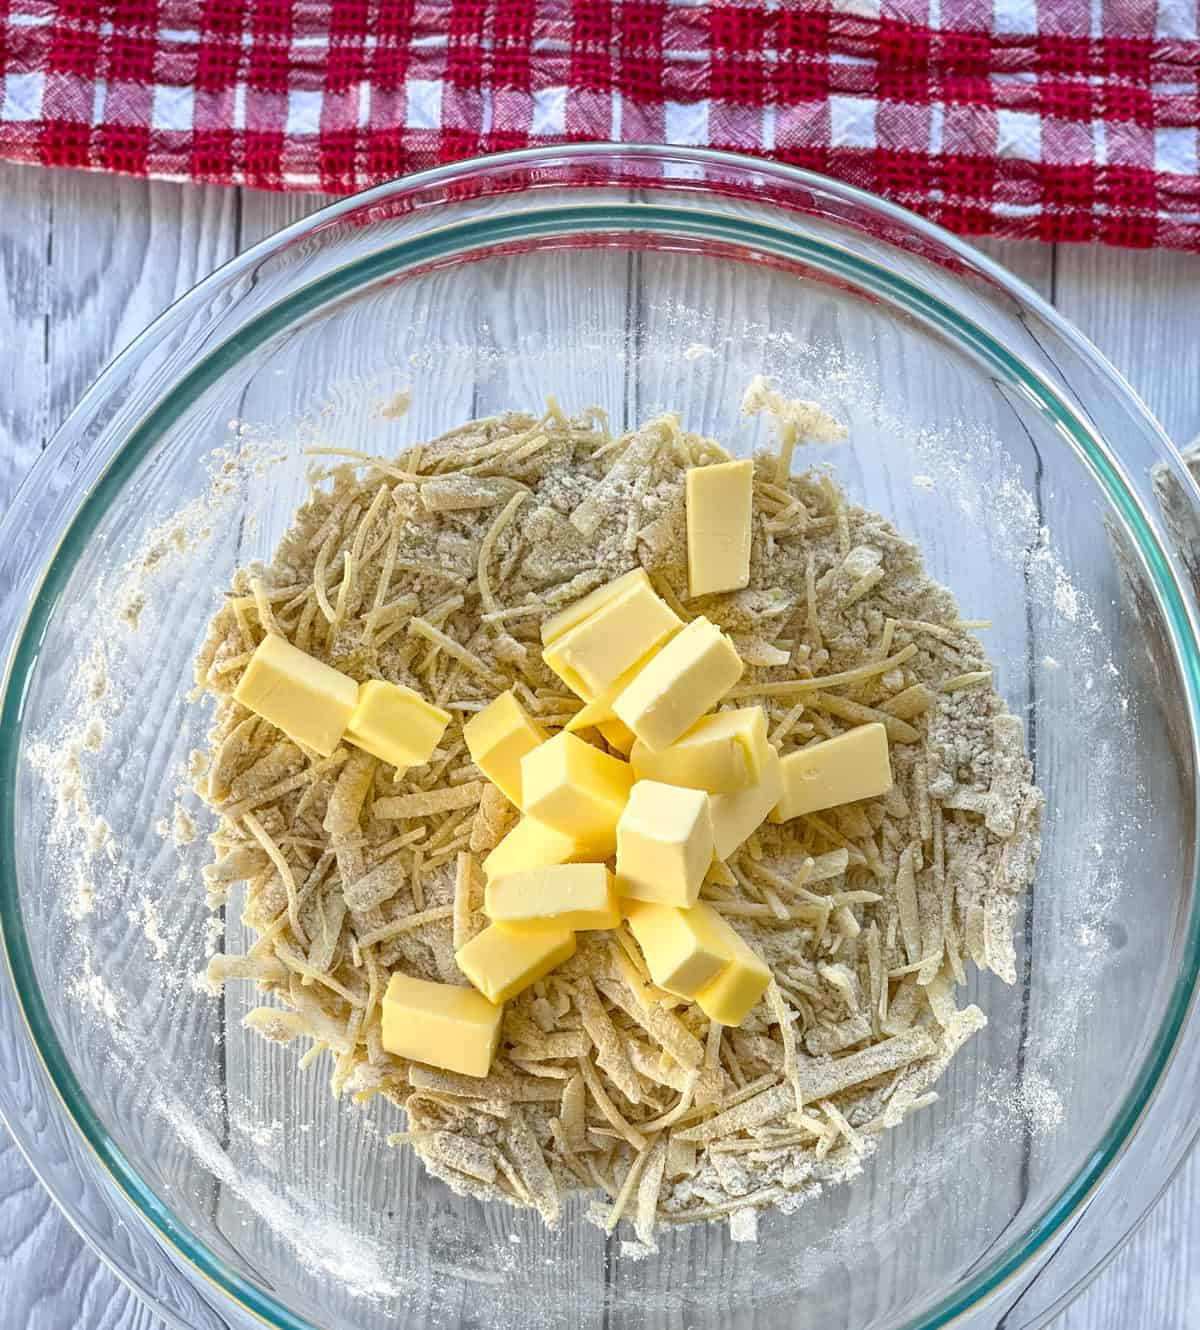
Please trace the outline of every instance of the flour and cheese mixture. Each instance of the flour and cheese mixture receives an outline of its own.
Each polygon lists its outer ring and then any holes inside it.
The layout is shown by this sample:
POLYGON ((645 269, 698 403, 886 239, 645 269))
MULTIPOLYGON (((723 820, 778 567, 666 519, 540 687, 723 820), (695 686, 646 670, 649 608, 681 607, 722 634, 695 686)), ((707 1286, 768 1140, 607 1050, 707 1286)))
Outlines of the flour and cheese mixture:
POLYGON ((842 432, 814 404, 789 402, 757 380, 745 405, 773 416, 780 450, 739 462, 668 414, 616 436, 598 411, 570 419, 552 398, 542 416, 514 412, 473 422, 395 457, 327 456, 271 563, 238 571, 196 661, 197 685, 217 703, 200 793, 218 816, 205 881, 211 907, 236 906, 259 938, 246 954, 213 957, 209 981, 253 980, 265 999, 245 1020, 268 1040, 303 1042, 302 1066, 328 1052, 334 1093, 360 1103, 382 1093, 406 1114, 393 1140, 459 1193, 535 1208, 553 1226, 573 1192, 608 1231, 627 1220, 641 1250, 653 1250, 660 1225, 728 1218, 735 1237, 751 1237, 759 1210, 792 1210, 821 1186, 855 1176, 885 1130, 933 1099, 936 1079, 985 1016, 956 997, 970 964, 1014 981, 1013 920, 1037 862, 1041 805, 1018 721, 995 692, 986 654, 949 594, 925 573, 918 550, 882 517, 854 506, 827 471, 790 475, 793 447, 842 432))

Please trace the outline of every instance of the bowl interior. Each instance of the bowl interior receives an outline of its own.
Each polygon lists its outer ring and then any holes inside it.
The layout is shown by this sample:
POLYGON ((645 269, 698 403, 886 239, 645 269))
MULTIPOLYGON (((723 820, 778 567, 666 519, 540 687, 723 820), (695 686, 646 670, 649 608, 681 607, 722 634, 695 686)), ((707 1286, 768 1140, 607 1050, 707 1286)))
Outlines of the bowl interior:
MULTIPOLYGON (((835 250, 789 259, 755 236, 717 241, 658 224, 636 236, 581 223, 508 242, 464 241, 420 262, 404 253, 295 300, 145 421, 139 447, 102 481, 50 573, 53 598, 25 689, 15 848, 24 931, 41 1002, 81 1096, 71 1107, 96 1123, 178 1227, 297 1319, 328 1327, 636 1323, 655 1309, 701 1325, 740 1311, 763 1325, 863 1328, 917 1324, 982 1267, 1026 1240, 1105 1140, 1159 1033, 1179 968, 1193 888, 1193 755, 1178 665, 1130 523, 1021 366, 982 352, 965 330, 841 267, 835 250), (234 567, 269 554, 306 490, 306 445, 388 454, 477 415, 538 406, 549 391, 571 412, 596 404, 624 427, 666 408, 743 455, 768 439, 738 408, 752 375, 771 374, 789 394, 818 399, 850 427, 850 442, 801 460, 834 467, 853 501, 881 511, 923 548, 930 570, 956 594, 964 617, 983 619, 1001 693, 1024 722, 1047 805, 1042 865, 1021 917, 1016 985, 972 977, 968 995, 990 1018, 942 1079, 940 1101, 890 1133, 858 1182, 811 1197, 794 1215, 765 1217, 756 1244, 733 1244, 719 1225, 665 1231, 659 1257, 637 1261, 573 1212, 555 1235, 528 1216, 459 1199, 384 1141, 401 1116, 377 1099, 364 1112, 330 1100, 326 1061, 300 1073, 296 1056, 241 1029, 255 996, 236 983, 217 999, 192 984, 213 944, 239 952, 249 940, 231 907, 218 943, 199 886, 205 824, 183 774, 206 729, 207 708, 187 701, 191 658, 234 567), (400 420, 380 408, 410 389, 413 406, 400 420), (201 839, 191 840, 177 804, 197 817, 201 839)), ((932 267, 930 281, 967 300, 972 282, 932 267)))

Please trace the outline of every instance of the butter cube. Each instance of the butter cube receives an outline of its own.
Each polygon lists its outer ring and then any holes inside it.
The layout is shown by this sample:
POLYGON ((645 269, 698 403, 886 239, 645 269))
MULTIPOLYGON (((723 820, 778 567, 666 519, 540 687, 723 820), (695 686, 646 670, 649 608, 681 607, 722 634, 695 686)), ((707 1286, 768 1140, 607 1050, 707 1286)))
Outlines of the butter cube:
POLYGON ((656 752, 638 740, 631 750, 631 763, 636 779, 651 779, 717 794, 731 793, 759 783, 767 756, 768 745, 765 713, 761 707, 748 707, 703 717, 672 744, 656 752))
POLYGON ((743 460, 689 469, 686 475, 686 510, 689 589, 692 597, 744 588, 749 584, 754 465, 752 461, 743 460))
POLYGON ((619 894, 623 897, 681 907, 693 905, 713 856, 713 835, 708 796, 704 792, 642 779, 633 786, 627 805, 618 822, 616 859, 619 894))
POLYGON ((881 796, 889 791, 893 784, 886 728, 879 722, 860 726, 834 738, 790 753, 782 759, 782 795, 771 814, 771 821, 779 822, 853 801, 881 796))
POLYGON ((416 692, 406 687, 378 680, 368 680, 359 686, 356 706, 345 732, 346 740, 383 761, 402 769, 428 762, 451 719, 450 713, 428 703, 416 692))
POLYGON ((635 900, 626 900, 623 907, 631 930, 640 947, 653 983, 670 993, 690 1000, 716 978, 732 959, 732 953, 721 929, 724 922, 711 906, 701 901, 687 909, 635 900))
POLYGON ((290 739, 328 757, 343 738, 358 701, 359 687, 354 680, 292 645, 284 637, 270 633, 257 647, 235 690, 234 699, 284 732, 290 739))
POLYGON ((549 646, 560 637, 602 607, 607 601, 620 594, 632 585, 640 585, 651 591, 652 587, 645 570, 639 567, 602 586, 544 620, 541 627, 541 635, 544 646, 549 646))
POLYGON ((778 803, 783 790, 781 761, 775 748, 768 743, 761 781, 756 785, 735 793, 715 795, 709 799, 714 835, 714 850, 718 858, 727 859, 763 822, 778 803))
POLYGON ((501 840, 485 858, 482 865, 486 879, 490 882, 510 874, 545 866, 556 865, 586 858, 587 848, 570 835, 556 830, 528 817, 523 817, 501 840))
POLYGON ((622 721, 615 717, 598 723, 597 729, 609 745, 619 752, 628 757, 636 740, 635 736, 622 721))
MULTIPOLYGON (((571 718, 564 728, 572 732, 601 725, 616 719, 612 707, 616 699, 652 657, 647 655, 589 700, 571 718)), ((622 725, 624 732, 629 733, 628 728, 622 725)))
POLYGON ((489 882, 485 894, 485 910, 491 921, 514 927, 554 927, 575 931, 614 928, 620 920, 613 876, 602 863, 578 863, 529 869, 489 882))
POLYGON ((625 806, 633 780, 630 766, 569 733, 561 732, 523 757, 521 767, 524 810, 528 816, 569 836, 603 859, 612 854, 615 845, 617 822, 625 806))
POLYGON ((500 1038, 503 1009, 471 988, 428 981, 393 972, 382 1002, 382 1045, 389 1053, 461 1074, 480 1077, 487 1075, 500 1038))
POLYGON ((709 984, 697 994, 696 1001, 709 1019, 725 1026, 739 1026, 763 995, 772 977, 770 969, 759 955, 724 918, 719 921, 730 959, 725 969, 709 984))
POLYGON ((619 593, 611 597, 586 618, 555 639, 543 652, 544 661, 578 695, 588 701, 662 644, 683 626, 678 617, 654 591, 639 580, 634 580, 619 593))
POLYGON ((461 971, 489 1001, 500 1004, 527 988, 575 953, 576 945, 575 932, 561 928, 513 928, 493 922, 456 952, 456 961, 461 971))
POLYGON ((487 778, 500 788, 507 798, 517 806, 521 805, 520 763, 525 754, 547 740, 547 732, 529 716, 510 689, 501 694, 463 725, 463 733, 471 758, 487 778))
POLYGON ((642 668, 613 704, 614 712, 649 749, 657 751, 674 742, 721 699, 742 675, 744 666, 727 637, 707 619, 701 616, 684 627, 642 668))

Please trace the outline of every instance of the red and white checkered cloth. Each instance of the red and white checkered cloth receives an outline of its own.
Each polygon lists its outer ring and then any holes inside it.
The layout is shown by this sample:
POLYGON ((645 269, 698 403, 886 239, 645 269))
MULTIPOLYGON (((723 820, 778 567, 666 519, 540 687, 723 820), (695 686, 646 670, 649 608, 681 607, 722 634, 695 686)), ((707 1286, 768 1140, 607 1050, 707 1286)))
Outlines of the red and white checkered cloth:
POLYGON ((831 174, 901 202, 960 232, 1200 249, 1200 35, 1194 0, 574 0, 0 0, 0 155, 27 162, 295 190, 351 191, 432 164, 504 149, 565 141, 606 140, 705 145, 754 153, 831 174))

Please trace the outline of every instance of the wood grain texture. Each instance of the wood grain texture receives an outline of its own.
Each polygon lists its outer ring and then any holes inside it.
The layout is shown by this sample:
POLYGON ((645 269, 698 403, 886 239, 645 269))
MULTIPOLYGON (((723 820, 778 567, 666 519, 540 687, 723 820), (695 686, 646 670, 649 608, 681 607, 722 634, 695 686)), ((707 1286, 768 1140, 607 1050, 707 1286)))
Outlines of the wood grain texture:
POLYGON ((50 367, 47 352, 50 289, 51 177, 48 173, 9 165, 0 166, 0 196, 5 201, 0 211, 0 320, 6 352, 0 359, 0 505, 5 505, 44 445, 49 432, 47 419, 50 367))
POLYGON ((163 1324, 110 1271, 76 1233, 33 1174, 6 1132, 0 1139, 0 1291, 4 1299, 4 1323, 36 1330, 161 1330, 163 1324))
POLYGON ((105 365, 173 301, 236 252, 236 194, 216 187, 199 188, 71 171, 52 173, 49 295, 46 352, 50 368, 48 434, 53 432, 105 365))
POLYGON ((1067 318, 1075 322, 1135 388, 1177 445, 1186 445, 1200 430, 1200 260, 1195 255, 1164 251, 1124 251, 1081 246, 1062 246, 1057 250, 1053 303, 1067 318))
MULTIPOLYGON (((0 170, 0 320, 7 354, 0 360, 0 503, 6 504, 32 462, 104 365, 179 295, 236 251, 236 196, 231 192, 67 172, 48 173, 4 165, 0 170)), ((82 1241, 42 1189, 7 1136, 0 1154, 0 1291, 6 1299, 3 1323, 35 1330, 155 1330, 163 1324, 142 1305, 82 1241)))
POLYGON ((1053 301, 1053 286, 1057 251, 1055 247, 1033 242, 998 240, 979 238, 972 242, 981 252, 1002 265, 1027 284, 1044 299, 1053 301))
MULTIPOLYGON (((1200 380, 1200 259, 1193 255, 1060 246, 1055 256, 1054 305, 1080 328, 1128 379, 1177 444, 1185 444, 1200 431, 1200 404, 1195 387, 1200 380)), ((1113 1330, 1137 1323, 1160 1330, 1196 1330, 1200 1325, 1200 1269, 1195 1258, 1200 1245, 1200 1154, 1193 1153, 1164 1197, 1134 1237, 1056 1323, 1056 1330, 1113 1330)))
MULTIPOLYGON (((4 503, 47 439, 105 362, 181 291, 229 255, 321 205, 318 198, 199 189, 3 166, 0 176, 0 323, 9 352, 0 362, 0 504, 4 503)), ((980 246, 1056 304, 1087 333, 1129 378, 1177 441, 1184 442, 1200 428, 1194 385, 1200 380, 1200 261, 1192 256, 991 243, 980 246)), ((160 1330, 161 1325, 113 1277, 54 1208, 11 1143, 0 1144, 0 1292, 6 1297, 4 1323, 35 1330, 160 1330)), ((1200 1160, 1194 1158, 1137 1235, 1086 1293, 1055 1323, 1058 1330, 1122 1330, 1130 1324, 1153 1325, 1158 1330, 1199 1330, 1200 1273, 1193 1256, 1200 1242, 1200 1160)), ((551 1281, 553 1274, 530 1268, 530 1278, 551 1281)), ((637 415, 644 403, 631 399, 630 411, 637 415)))

